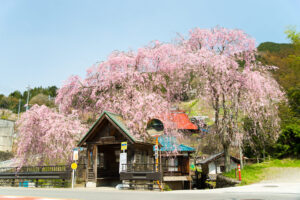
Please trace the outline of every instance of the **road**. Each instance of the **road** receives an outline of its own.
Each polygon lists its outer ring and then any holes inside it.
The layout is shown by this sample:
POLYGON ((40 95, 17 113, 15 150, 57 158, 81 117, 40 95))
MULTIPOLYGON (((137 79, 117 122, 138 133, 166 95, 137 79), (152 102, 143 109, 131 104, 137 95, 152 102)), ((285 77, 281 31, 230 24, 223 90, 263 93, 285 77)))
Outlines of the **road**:
POLYGON ((300 183, 285 183, 279 184, 262 183, 258 184, 255 184, 248 186, 210 190, 190 190, 180 191, 162 192, 140 191, 130 191, 126 190, 122 191, 111 188, 86 188, 64 189, 58 189, 48 188, 44 189, 36 188, 14 188, 0 187, 0 195, 13 196, 17 197, 20 196, 43 197, 48 199, 51 198, 67 199, 94 200, 158 200, 162 199, 165 200, 240 200, 300 200, 300 183))
POLYGON ((111 188, 106 188, 102 187, 96 188, 77 188, 73 189, 67 188, 22 188, 0 187, 0 200, 10 200, 14 199, 23 200, 52 200, 53 198, 64 199, 91 200, 172 200, 248 200, 300 200, 300 168, 274 168, 266 175, 266 179, 260 183, 246 186, 225 188, 210 190, 186 190, 166 192, 140 191, 118 190, 111 188), (30 198, 31 197, 42 197, 38 199, 30 198), (29 198, 24 198, 24 196, 29 198))

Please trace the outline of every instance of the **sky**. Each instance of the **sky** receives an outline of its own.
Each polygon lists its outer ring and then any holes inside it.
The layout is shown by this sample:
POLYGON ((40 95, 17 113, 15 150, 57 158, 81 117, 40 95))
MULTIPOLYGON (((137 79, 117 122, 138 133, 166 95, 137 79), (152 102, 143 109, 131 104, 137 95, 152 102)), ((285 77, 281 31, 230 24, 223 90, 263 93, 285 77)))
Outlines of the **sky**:
POLYGON ((115 50, 123 51, 134 50, 145 45, 154 40, 165 42, 171 42, 179 33, 187 37, 189 30, 197 27, 202 28, 211 28, 217 26, 233 29, 241 29, 256 39, 258 45, 262 42, 268 41, 280 43, 289 43, 284 32, 288 26, 295 26, 300 32, 300 0, 179 0, 111 0, 107 1, 93 0, 0 0, 0 94, 7 95, 16 90, 23 92, 27 86, 34 87, 42 86, 46 87, 54 85, 59 87, 72 75, 78 75, 84 77, 88 68, 97 62, 105 60, 110 53, 115 50))

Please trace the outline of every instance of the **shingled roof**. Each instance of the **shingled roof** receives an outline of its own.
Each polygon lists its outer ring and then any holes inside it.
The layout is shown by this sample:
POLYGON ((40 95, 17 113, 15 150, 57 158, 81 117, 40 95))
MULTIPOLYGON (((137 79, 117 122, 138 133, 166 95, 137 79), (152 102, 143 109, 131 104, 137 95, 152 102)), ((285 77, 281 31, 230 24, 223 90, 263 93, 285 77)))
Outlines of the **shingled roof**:
POLYGON ((139 138, 134 137, 133 135, 127 127, 123 119, 120 115, 106 111, 104 111, 100 116, 97 121, 96 121, 85 135, 80 141, 77 146, 81 146, 86 140, 90 135, 96 127, 102 120, 105 117, 109 118, 114 124, 115 126, 119 127, 121 131, 125 134, 130 141, 134 143, 138 142, 142 142, 143 141, 139 138))

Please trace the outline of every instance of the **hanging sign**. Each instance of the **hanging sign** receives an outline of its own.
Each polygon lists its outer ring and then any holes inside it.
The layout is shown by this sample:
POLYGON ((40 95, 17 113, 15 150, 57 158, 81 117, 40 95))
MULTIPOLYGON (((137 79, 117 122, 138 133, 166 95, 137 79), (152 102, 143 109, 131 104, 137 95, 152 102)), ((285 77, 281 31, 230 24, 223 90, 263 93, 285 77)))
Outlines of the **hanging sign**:
POLYGON ((127 150, 127 142, 122 142, 121 145, 121 150, 124 150, 122 151, 127 150))
POLYGON ((74 149, 73 152, 73 160, 76 161, 78 160, 78 149, 74 149))

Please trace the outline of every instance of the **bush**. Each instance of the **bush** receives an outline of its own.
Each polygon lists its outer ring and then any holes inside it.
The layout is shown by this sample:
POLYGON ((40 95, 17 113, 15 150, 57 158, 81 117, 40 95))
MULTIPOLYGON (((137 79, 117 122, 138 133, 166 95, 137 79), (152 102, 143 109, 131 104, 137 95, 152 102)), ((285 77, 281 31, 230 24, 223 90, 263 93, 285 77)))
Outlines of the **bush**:
POLYGON ((276 146, 276 156, 281 158, 284 157, 298 157, 299 159, 300 153, 300 126, 296 124, 292 124, 288 125, 283 129, 281 134, 278 139, 276 146))
POLYGON ((10 152, 8 152, 0 151, 0 161, 3 161, 8 160, 12 158, 13 158, 13 154, 10 152))

